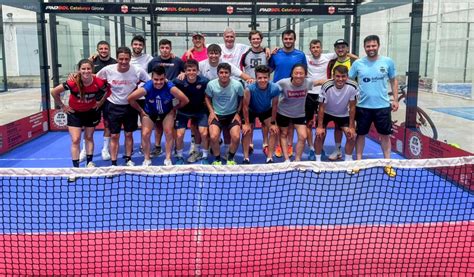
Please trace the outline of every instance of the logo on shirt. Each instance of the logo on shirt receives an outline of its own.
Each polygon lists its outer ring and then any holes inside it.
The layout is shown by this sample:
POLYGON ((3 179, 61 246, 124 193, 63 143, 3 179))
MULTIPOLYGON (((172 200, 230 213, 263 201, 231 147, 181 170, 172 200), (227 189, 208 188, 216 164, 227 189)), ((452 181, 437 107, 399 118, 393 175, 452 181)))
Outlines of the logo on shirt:
POLYGON ((198 84, 200 85, 196 85, 196 89, 201 89, 202 87, 202 85, 198 84))
POLYGON ((254 68, 262 63, 262 59, 258 58, 256 59, 252 58, 251 60, 250 58, 250 64, 251 68, 254 68))
POLYGON ((381 66, 379 70, 382 74, 385 74, 387 71, 385 67, 381 66))
POLYGON ((288 98, 295 98, 306 97, 306 90, 298 90, 294 91, 288 91, 288 98))
POLYGON ((366 77, 365 76, 362 80, 366 83, 370 82, 372 80, 370 78, 366 77))

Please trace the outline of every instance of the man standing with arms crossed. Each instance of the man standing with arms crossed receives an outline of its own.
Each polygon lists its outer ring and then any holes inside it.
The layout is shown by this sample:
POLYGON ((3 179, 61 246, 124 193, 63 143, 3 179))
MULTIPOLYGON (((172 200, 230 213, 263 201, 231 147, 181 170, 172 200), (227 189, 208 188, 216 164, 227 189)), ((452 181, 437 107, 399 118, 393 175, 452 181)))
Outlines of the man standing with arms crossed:
MULTIPOLYGON (((360 91, 360 97, 357 104, 356 111, 357 133, 356 146, 357 160, 361 160, 365 144, 365 137, 368 133, 373 122, 381 138, 381 146, 383 153, 385 159, 390 159, 391 149, 390 135, 392 131, 391 111, 397 112, 399 105, 398 100, 398 82, 396 79, 396 71, 394 63, 392 59, 385 56, 379 55, 380 40, 378 36, 374 35, 369 35, 364 40, 364 49, 367 56, 354 62, 349 72, 349 77, 353 79, 357 78, 359 83, 360 91), (393 94, 393 101, 391 104, 386 84, 389 80, 393 94)), ((396 177, 396 172, 391 166, 387 166, 383 169, 387 175, 391 177, 396 177)))

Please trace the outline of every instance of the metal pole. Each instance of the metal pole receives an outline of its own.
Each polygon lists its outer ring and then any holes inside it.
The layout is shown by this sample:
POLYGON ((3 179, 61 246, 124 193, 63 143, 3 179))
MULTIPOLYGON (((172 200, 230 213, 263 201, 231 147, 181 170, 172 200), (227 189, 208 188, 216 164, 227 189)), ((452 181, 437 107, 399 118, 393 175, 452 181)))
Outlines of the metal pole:
POLYGON ((418 95, 419 72, 420 64, 421 42, 422 33, 423 13, 423 0, 413 0, 412 4, 410 38, 409 65, 407 74, 408 78, 407 91, 407 100, 406 104, 407 108, 406 115, 406 127, 412 129, 416 128, 417 105, 418 95))

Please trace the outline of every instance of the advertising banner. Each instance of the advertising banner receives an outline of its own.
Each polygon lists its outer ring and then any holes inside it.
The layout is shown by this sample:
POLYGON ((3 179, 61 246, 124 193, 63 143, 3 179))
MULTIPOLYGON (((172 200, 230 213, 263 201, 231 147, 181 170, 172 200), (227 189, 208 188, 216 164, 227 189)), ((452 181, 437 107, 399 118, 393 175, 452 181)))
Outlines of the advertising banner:
POLYGON ((7 152, 15 147, 27 142, 47 132, 48 130, 48 126, 47 111, 43 111, 4 125, 0 126, 0 154, 7 152))

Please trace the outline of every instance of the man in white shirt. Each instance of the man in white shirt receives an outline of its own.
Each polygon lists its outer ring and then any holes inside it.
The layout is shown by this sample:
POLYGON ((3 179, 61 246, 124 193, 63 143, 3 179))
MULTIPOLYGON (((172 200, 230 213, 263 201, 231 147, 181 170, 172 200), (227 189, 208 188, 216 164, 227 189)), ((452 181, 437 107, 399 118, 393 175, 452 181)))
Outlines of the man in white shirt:
POLYGON ((153 57, 149 54, 148 53, 144 53, 143 51, 145 47, 145 39, 142 35, 137 35, 132 38, 131 45, 132 51, 132 55, 130 63, 135 66, 144 70, 147 71, 149 61, 150 62, 151 61, 153 57))
POLYGON ((106 103, 106 117, 109 123, 109 128, 111 133, 110 150, 112 165, 117 165, 117 160, 119 145, 120 132, 123 125, 125 133, 125 153, 124 157, 127 166, 133 166, 134 162, 131 159, 133 144, 133 133, 138 127, 138 113, 128 102, 127 96, 134 91, 139 83, 148 81, 150 78, 146 71, 129 64, 132 56, 131 50, 127 47, 119 47, 117 50, 117 64, 113 64, 105 67, 96 74, 99 78, 107 80, 111 87, 111 94, 106 103))
MULTIPOLYGON (((320 104, 318 115, 318 120, 315 145, 316 149, 316 161, 321 161, 321 154, 326 131, 327 124, 332 121, 340 127, 346 136, 345 155, 345 161, 352 161, 352 155, 355 144, 356 133, 355 128, 356 105, 359 92, 357 83, 348 79, 348 68, 343 65, 339 65, 334 68, 334 79, 329 80, 323 84, 320 94, 319 100, 320 104)), ((352 173, 352 171, 347 172, 352 173)))
POLYGON ((307 142, 310 148, 308 159, 311 160, 315 160, 315 149, 316 139, 313 140, 312 129, 314 117, 318 110, 318 97, 320 93, 322 84, 327 81, 327 68, 329 61, 337 57, 336 53, 322 53, 322 45, 321 41, 317 39, 313 39, 310 43, 309 48, 311 55, 306 55, 308 70, 308 77, 312 80, 318 83, 308 93, 305 105, 307 128, 307 142))
POLYGON ((222 62, 226 62, 237 67, 240 67, 240 60, 242 56, 250 47, 247 45, 240 43, 235 43, 236 34, 234 30, 230 27, 226 27, 223 33, 224 44, 219 44, 222 50, 222 56, 221 58, 222 62))

